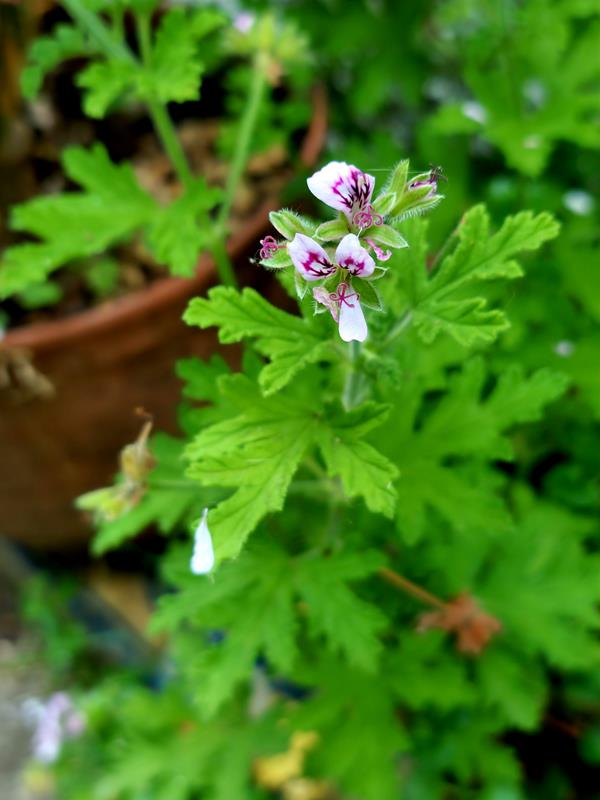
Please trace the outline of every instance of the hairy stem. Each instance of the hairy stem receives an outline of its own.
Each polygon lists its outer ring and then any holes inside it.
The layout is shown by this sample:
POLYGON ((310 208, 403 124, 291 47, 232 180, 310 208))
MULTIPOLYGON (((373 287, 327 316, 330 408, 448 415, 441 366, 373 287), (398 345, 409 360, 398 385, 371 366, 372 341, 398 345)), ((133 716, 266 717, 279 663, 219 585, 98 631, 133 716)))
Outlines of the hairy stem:
POLYGON ((237 137, 236 144, 225 188, 225 195, 217 219, 217 227, 222 236, 229 217, 235 196, 236 190, 245 167, 253 135, 255 130, 267 80, 267 69, 268 59, 266 53, 259 52, 254 56, 251 83, 246 104, 237 137))
POLYGON ((121 60, 135 61, 135 58, 129 49, 123 42, 116 39, 110 30, 96 13, 90 10, 82 0, 64 0, 64 5, 70 14, 82 28, 88 32, 105 54, 121 60))
MULTIPOLYGON (((193 178, 191 171, 174 126, 164 103, 150 92, 145 98, 156 131, 171 162, 183 186, 189 186, 193 178)), ((148 13, 137 13, 136 18, 136 27, 142 60, 144 67, 150 68, 152 59, 151 36, 151 19, 148 13)))
POLYGON ((357 404, 360 385, 360 374, 357 367, 360 354, 361 344, 357 341, 352 341, 350 346, 351 358, 350 368, 347 376, 342 399, 346 410, 350 410, 357 404))
POLYGON ((231 261, 227 252, 225 234, 221 229, 217 229, 216 237, 211 247, 211 253, 215 262, 220 280, 223 285, 233 287, 237 287, 237 282, 231 261))
POLYGON ((381 578, 394 587, 416 598, 425 604, 438 608, 444 608, 445 604, 442 600, 398 573, 386 567, 382 567, 377 571, 381 578))

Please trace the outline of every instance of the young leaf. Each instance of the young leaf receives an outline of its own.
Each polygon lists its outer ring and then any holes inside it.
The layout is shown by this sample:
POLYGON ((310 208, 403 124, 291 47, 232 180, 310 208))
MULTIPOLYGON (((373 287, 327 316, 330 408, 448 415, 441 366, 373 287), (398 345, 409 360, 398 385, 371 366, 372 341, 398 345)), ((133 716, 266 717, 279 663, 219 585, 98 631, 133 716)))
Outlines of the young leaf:
POLYGON ((324 635, 333 651, 339 651, 351 665, 367 671, 375 671, 381 650, 381 644, 378 635, 386 625, 386 618, 378 608, 358 598, 346 583, 372 575, 385 560, 377 552, 359 553, 337 554, 327 558, 306 559, 299 561, 296 573, 296 586, 306 603, 309 626, 315 633, 324 635))
POLYGON ((183 316, 188 324, 204 328, 219 325, 219 340, 224 343, 236 342, 246 338, 256 338, 255 346, 258 352, 270 358, 270 362, 260 373, 259 382, 266 395, 270 395, 284 387, 301 369, 314 362, 326 359, 332 355, 332 345, 319 334, 307 321, 277 309, 250 288, 245 288, 242 293, 227 287, 217 287, 210 291, 208 299, 194 298, 183 316))
MULTIPOLYGON (((472 286, 491 280, 516 278, 524 274, 514 258, 520 252, 537 249, 541 244, 557 235, 559 226, 549 214, 543 213, 536 216, 526 211, 506 219, 501 229, 491 236, 489 232, 489 217, 484 207, 479 204, 466 213, 458 229, 458 243, 453 252, 444 258, 439 268, 428 275, 424 264, 416 254, 406 250, 398 256, 399 269, 396 273, 396 280, 403 286, 412 309, 414 324, 423 340, 429 344, 443 331, 465 346, 471 346, 479 341, 491 341, 509 325, 503 310, 488 310, 485 297, 471 295, 472 286)), ((417 221, 412 225, 420 256, 424 253, 425 222, 417 221)))
POLYGON ((80 72, 77 78, 77 84, 85 90, 84 94, 83 105, 86 115, 95 118, 102 118, 116 101, 139 84, 140 74, 139 68, 133 61, 113 59, 105 62, 93 62, 80 72))
POLYGON ((67 24, 60 24, 55 27, 50 35, 40 37, 34 41, 28 53, 27 63, 21 75, 21 86, 23 94, 27 99, 33 99, 39 92, 46 74, 65 60, 87 54, 93 49, 86 41, 82 32, 74 26, 67 24))
POLYGON ((220 381, 226 393, 242 410, 238 415, 205 428, 187 447, 186 454, 191 463, 188 472, 189 476, 207 486, 229 487, 236 490, 220 504, 210 513, 210 524, 218 559, 233 558, 237 556, 247 537, 265 515, 282 508, 290 482, 304 454, 313 441, 317 428, 317 421, 309 401, 302 402, 280 395, 262 398, 248 378, 239 375, 220 381))
MULTIPOLYGON (((398 471, 394 464, 368 443, 359 438, 370 428, 382 424, 390 409, 381 406, 374 415, 374 424, 369 425, 364 416, 365 409, 357 409, 352 413, 353 419, 349 420, 331 418, 327 427, 319 438, 318 443, 330 476, 340 475, 345 493, 350 497, 361 496, 370 510, 392 517, 395 511, 396 494, 393 483, 398 476, 398 471)), ((367 415, 375 410, 372 404, 367 404, 367 415)))
POLYGON ((148 243, 158 261, 169 266, 172 273, 184 276, 191 276, 194 272, 200 252, 210 244, 212 233, 206 213, 218 203, 223 193, 219 188, 209 188, 204 179, 200 178, 187 187, 182 195, 169 205, 158 212, 155 219, 148 232, 148 243), (199 217, 204 222, 201 226, 199 217))
POLYGON ((181 102, 197 99, 200 91, 200 81, 204 66, 199 50, 199 43, 202 38, 223 24, 225 19, 221 13, 212 9, 199 9, 193 12, 188 12, 180 7, 168 11, 162 17, 155 39, 149 71, 145 74, 146 89, 163 102, 181 102))

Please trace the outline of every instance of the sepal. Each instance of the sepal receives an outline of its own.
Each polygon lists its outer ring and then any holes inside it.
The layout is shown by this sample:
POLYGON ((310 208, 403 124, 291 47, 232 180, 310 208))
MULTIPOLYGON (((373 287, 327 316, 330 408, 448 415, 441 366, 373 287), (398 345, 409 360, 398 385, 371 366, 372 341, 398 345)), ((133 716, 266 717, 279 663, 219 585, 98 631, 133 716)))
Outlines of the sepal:
POLYGON ((362 305, 377 311, 382 311, 384 307, 379 291, 370 282, 360 278, 352 278, 352 289, 359 294, 361 306, 362 305))
POLYGON ((372 205, 374 211, 384 217, 388 215, 392 210, 397 202, 397 196, 395 192, 387 192, 387 191, 380 194, 374 201, 372 205))
POLYGON ((315 233, 315 237, 323 241, 338 241, 350 232, 346 217, 341 217, 335 220, 328 221, 319 225, 315 233))
POLYGON ((312 227, 301 216, 290 210, 286 209, 281 209, 283 210, 270 212, 269 217, 271 223, 282 236, 289 240, 293 239, 296 233, 301 233, 307 235, 312 235, 312 227))
POLYGON ((373 226, 365 232, 365 238, 369 238, 379 244, 394 248, 401 248, 408 247, 408 243, 401 234, 389 225, 382 225, 378 226, 373 226))
POLYGON ((286 248, 282 248, 276 252, 273 256, 267 259, 262 259, 260 264, 268 268, 278 270, 292 266, 293 262, 286 248))

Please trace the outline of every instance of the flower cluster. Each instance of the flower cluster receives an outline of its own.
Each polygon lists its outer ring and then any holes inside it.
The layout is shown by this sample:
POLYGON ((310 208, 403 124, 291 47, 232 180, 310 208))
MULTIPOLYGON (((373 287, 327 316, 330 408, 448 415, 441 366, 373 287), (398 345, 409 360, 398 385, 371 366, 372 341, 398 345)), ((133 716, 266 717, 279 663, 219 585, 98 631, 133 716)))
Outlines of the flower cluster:
POLYGON ((396 222, 433 207, 442 198, 437 192, 438 179, 442 176, 438 168, 408 180, 408 161, 400 162, 393 172, 384 190, 374 199, 375 178, 355 166, 334 160, 307 179, 307 185, 313 195, 337 212, 337 219, 315 226, 286 209, 272 214, 270 221, 286 241, 278 241, 271 235, 261 240, 260 259, 264 266, 276 268, 294 265, 297 294, 303 298, 310 284, 317 312, 328 310, 339 327, 340 336, 345 341, 365 341, 368 331, 362 305, 381 310, 381 300, 371 283, 384 275, 393 249, 406 247, 408 243, 388 220, 396 222))

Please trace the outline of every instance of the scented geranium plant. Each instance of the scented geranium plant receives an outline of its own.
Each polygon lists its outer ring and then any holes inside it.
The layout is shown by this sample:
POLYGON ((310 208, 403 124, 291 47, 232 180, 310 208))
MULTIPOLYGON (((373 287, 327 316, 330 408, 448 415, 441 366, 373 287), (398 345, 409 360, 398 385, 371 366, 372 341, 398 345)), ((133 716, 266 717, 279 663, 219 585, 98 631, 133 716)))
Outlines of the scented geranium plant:
POLYGON ((488 350, 510 322, 499 302, 505 283, 520 278, 527 255, 559 233, 552 216, 521 211, 493 231, 483 205, 467 210, 440 252, 430 253, 424 213, 441 201, 439 168, 415 176, 403 160, 378 192, 370 174, 345 162, 333 162, 308 179, 310 191, 336 215, 322 224, 285 209, 271 215, 276 235, 262 239, 261 259, 288 292, 291 311, 277 308, 253 290, 218 287, 189 305, 184 321, 204 328, 217 325, 222 343, 246 342, 240 371, 232 371, 221 357, 181 361, 177 372, 185 382, 181 440, 159 434, 138 443, 138 490, 126 513, 107 515, 97 506, 100 528, 94 547, 98 555, 121 544, 151 523, 172 536, 162 567, 167 591, 158 603, 151 629, 168 636, 168 668, 161 672, 161 693, 108 681, 82 702, 88 710, 85 734, 67 744, 55 767, 58 783, 78 798, 177 800, 284 797, 288 800, 361 800, 531 797, 511 737, 538 729, 547 717, 551 681, 598 669, 598 561, 585 547, 593 521, 537 497, 523 478, 522 463, 544 409, 564 392, 569 381, 560 373, 546 368, 527 373, 515 362, 498 374, 489 367, 488 350))

